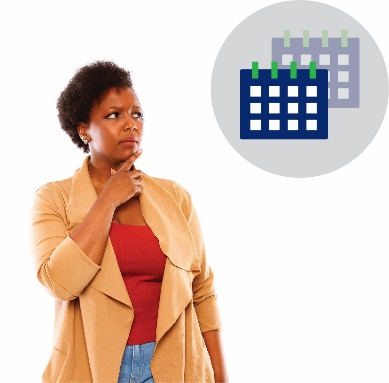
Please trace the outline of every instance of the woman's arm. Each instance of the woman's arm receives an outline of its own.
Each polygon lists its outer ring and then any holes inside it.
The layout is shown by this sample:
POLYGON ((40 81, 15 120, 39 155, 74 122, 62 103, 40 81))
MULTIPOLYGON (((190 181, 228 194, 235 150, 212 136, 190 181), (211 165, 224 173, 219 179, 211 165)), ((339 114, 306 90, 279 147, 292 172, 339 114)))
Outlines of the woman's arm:
POLYGON ((215 383, 229 383, 223 352, 221 336, 221 331, 209 331, 202 333, 211 361, 214 372, 215 379, 215 383))
POLYGON ((109 230, 116 207, 133 196, 140 190, 141 179, 132 179, 130 183, 128 178, 139 176, 139 171, 130 172, 124 170, 131 167, 135 159, 130 157, 129 162, 125 163, 117 173, 111 176, 93 206, 79 226, 69 236, 67 232, 66 204, 61 187, 55 184, 48 184, 39 189, 34 196, 32 211, 32 230, 31 234, 32 246, 38 279, 56 299, 67 300, 75 299, 91 281, 99 270, 108 238, 109 230))
POLYGON ((139 156, 142 151, 137 151, 121 166, 122 167, 109 178, 93 206, 79 226, 73 232, 70 236, 73 240, 94 263, 101 265, 102 259, 107 242, 110 228, 115 210, 119 206, 141 192, 141 173, 139 170, 129 171, 134 162, 139 156))
POLYGON ((66 196, 60 184, 54 183, 50 183, 40 188, 33 196, 32 211, 31 242, 34 264, 38 279, 51 295, 60 300, 71 300, 76 298, 90 282, 99 270, 100 266, 93 262, 68 235, 67 228, 66 196))

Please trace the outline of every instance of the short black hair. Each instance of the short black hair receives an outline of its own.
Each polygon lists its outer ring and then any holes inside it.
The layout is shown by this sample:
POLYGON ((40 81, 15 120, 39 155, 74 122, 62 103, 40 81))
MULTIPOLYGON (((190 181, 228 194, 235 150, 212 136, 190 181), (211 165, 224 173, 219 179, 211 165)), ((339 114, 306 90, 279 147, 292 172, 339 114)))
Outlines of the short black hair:
POLYGON ((90 112, 92 107, 95 102, 100 102, 109 89, 114 87, 118 89, 125 88, 133 88, 130 72, 120 67, 112 61, 96 61, 78 69, 73 77, 65 88, 61 93, 57 101, 58 116, 61 127, 70 137, 73 143, 74 143, 85 152, 88 153, 89 149, 88 145, 83 143, 77 131, 77 127, 80 122, 88 123, 90 118, 90 112))

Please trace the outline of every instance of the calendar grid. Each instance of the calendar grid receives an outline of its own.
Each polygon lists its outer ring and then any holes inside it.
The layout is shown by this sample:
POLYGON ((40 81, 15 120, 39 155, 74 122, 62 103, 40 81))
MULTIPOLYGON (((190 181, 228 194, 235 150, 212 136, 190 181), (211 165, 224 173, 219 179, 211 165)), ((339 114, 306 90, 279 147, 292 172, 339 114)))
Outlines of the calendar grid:
POLYGON ((279 62, 279 69, 285 69, 289 68, 291 62, 297 62, 297 66, 302 69, 307 68, 312 61, 316 62, 318 69, 328 69, 328 95, 329 99, 328 108, 359 108, 360 88, 359 74, 360 70, 359 65, 359 38, 349 38, 346 30, 342 30, 341 37, 335 38, 328 38, 328 31, 322 31, 322 38, 316 37, 309 37, 309 31, 303 31, 303 38, 290 38, 290 31, 284 31, 284 38, 272 38, 272 60, 279 62))
POLYGON ((308 69, 297 69, 297 64, 292 62, 289 69, 278 69, 278 62, 272 62, 271 69, 258 69, 258 62, 252 62, 252 69, 241 69, 240 74, 240 139, 328 139, 328 71, 324 69, 316 69, 316 62, 311 62, 308 69))

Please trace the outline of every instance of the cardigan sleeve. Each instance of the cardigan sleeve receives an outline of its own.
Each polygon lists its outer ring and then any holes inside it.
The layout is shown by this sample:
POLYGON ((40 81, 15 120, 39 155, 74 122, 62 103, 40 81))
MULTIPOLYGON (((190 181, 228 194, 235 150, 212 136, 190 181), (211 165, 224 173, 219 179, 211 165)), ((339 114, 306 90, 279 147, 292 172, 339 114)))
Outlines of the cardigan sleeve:
POLYGON ((186 217, 197 248, 199 257, 200 273, 194 278, 192 286, 193 294, 193 302, 200 327, 201 332, 205 332, 214 330, 221 331, 221 320, 217 302, 217 297, 215 289, 213 272, 207 261, 204 243, 201 231, 200 223, 189 193, 183 188, 175 183, 176 192, 180 201, 181 207, 186 217))
POLYGON ((54 184, 49 184, 41 187, 34 195, 32 206, 32 219, 31 236, 33 257, 38 279, 42 284, 56 298, 60 300, 71 300, 77 298, 79 295, 94 277, 101 267, 94 263, 78 246, 66 233, 66 206, 64 201, 64 197, 59 190, 54 184))

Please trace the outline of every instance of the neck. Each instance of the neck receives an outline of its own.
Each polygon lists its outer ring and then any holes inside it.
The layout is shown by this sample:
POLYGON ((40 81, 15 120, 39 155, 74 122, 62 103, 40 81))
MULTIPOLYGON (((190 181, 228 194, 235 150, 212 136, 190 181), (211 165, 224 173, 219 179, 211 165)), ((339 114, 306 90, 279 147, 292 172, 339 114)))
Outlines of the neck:
POLYGON ((99 195, 104 186, 108 180, 111 176, 111 169, 117 170, 123 165, 119 163, 117 164, 108 164, 104 163, 104 164, 95 161, 91 158, 89 162, 88 168, 91 179, 97 193, 99 195))

